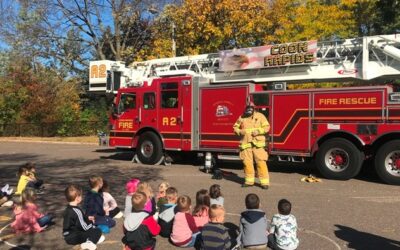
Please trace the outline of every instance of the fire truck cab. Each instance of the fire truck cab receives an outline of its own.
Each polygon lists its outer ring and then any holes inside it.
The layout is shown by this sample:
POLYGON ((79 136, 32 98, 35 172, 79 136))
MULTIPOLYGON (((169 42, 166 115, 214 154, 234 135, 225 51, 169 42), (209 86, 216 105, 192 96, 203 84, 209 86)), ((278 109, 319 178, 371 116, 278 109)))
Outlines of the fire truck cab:
POLYGON ((335 179, 350 179, 358 174, 364 161, 371 158, 379 177, 388 184, 400 184, 400 94, 389 84, 381 84, 398 79, 400 75, 400 35, 382 35, 331 42, 310 41, 222 51, 217 54, 209 54, 160 59, 137 62, 127 68, 123 62, 93 61, 90 66, 90 90, 110 93, 115 95, 110 123, 109 146, 134 149, 136 162, 147 164, 159 164, 165 161, 165 157, 168 152, 198 153, 204 156, 206 170, 212 166, 213 158, 230 159, 238 155, 239 137, 234 134, 232 127, 236 120, 242 113, 246 104, 252 101, 258 110, 266 115, 271 125, 267 152, 280 161, 304 162, 306 158, 313 159, 323 177, 335 179), (327 82, 334 81, 346 82, 353 81, 361 82, 365 86, 320 89, 286 90, 286 83, 327 82))
POLYGON ((125 88, 116 95, 116 104, 110 122, 112 126, 109 139, 109 145, 113 147, 136 148, 135 161, 146 164, 159 164, 163 161, 164 151, 236 152, 239 138, 232 134, 232 125, 241 114, 251 91, 257 87, 253 84, 237 84, 233 86, 226 85, 222 86, 210 86, 206 80, 198 77, 186 76, 177 76, 155 79, 150 83, 144 81, 143 86, 125 88))

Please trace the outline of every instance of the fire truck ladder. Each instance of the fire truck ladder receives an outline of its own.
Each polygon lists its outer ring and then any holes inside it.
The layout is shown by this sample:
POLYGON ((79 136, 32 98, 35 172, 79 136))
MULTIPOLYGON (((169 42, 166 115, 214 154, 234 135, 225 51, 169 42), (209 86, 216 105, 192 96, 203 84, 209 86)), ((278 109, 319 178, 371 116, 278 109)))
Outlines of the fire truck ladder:
POLYGON ((122 64, 118 64, 117 70, 121 72, 124 79, 121 83, 121 88, 129 86, 140 86, 146 81, 151 82, 153 78, 169 76, 188 75, 195 75, 207 78, 213 83, 253 82, 256 83, 289 82, 293 83, 300 82, 345 81, 352 81, 356 80, 367 81, 374 79, 385 80, 392 79, 400 76, 400 34, 394 34, 390 35, 380 35, 324 42, 318 42, 317 46, 316 57, 313 63, 309 64, 293 65, 229 71, 219 71, 219 65, 220 59, 218 54, 207 54, 150 60, 142 62, 135 62, 127 68, 122 64))

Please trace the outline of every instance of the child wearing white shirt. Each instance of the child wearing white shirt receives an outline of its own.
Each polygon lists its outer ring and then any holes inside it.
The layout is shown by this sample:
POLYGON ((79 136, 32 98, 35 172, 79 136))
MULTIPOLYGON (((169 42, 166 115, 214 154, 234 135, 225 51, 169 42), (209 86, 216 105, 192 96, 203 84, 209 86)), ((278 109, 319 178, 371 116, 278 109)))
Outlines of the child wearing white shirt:
POLYGON ((293 250, 297 248, 299 243, 299 239, 297 237, 297 222, 295 216, 291 214, 291 203, 285 199, 281 199, 278 203, 278 208, 279 214, 275 214, 272 218, 268 238, 268 245, 271 249, 280 250, 293 250))

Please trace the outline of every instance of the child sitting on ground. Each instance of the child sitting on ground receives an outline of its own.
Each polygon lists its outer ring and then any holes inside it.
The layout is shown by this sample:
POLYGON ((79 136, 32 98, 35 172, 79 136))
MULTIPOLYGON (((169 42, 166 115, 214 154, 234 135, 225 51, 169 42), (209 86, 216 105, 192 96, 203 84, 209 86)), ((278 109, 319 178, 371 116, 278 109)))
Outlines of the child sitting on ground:
POLYGON ((268 238, 268 246, 272 249, 278 250, 282 249, 289 250, 293 250, 297 248, 299 243, 297 236, 297 222, 295 216, 291 214, 291 203, 285 199, 281 199, 278 203, 278 208, 279 214, 275 214, 272 218, 268 238))
POLYGON ((220 185, 216 184, 214 184, 210 187, 209 194, 211 199, 210 200, 210 205, 216 204, 219 205, 223 206, 224 204, 224 197, 222 195, 220 185))
POLYGON ((198 240, 200 232, 196 225, 193 217, 190 212, 191 208, 191 201, 190 197, 185 195, 178 197, 177 204, 178 211, 175 216, 173 224, 172 232, 170 238, 172 242, 175 246, 182 247, 194 247, 198 240))
POLYGON ((19 167, 18 173, 17 175, 19 178, 17 186, 17 189, 15 193, 17 195, 21 195, 22 191, 26 188, 28 183, 32 181, 34 181, 30 176, 30 174, 27 168, 27 165, 30 163, 28 163, 19 167))
POLYGON ((127 194, 125 198, 125 203, 124 216, 126 216, 130 213, 132 212, 132 195, 136 192, 138 184, 140 183, 140 180, 138 179, 130 179, 126 184, 126 190, 127 194))
POLYGON ((103 181, 102 177, 94 175, 89 178, 89 183, 91 190, 87 192, 84 201, 84 209, 88 218, 94 218, 94 224, 97 226, 102 225, 101 228, 105 228, 103 232, 108 232, 110 228, 114 227, 116 223, 112 218, 106 215, 103 205, 104 205, 104 200, 102 196, 99 192, 103 185, 103 181))
POLYGON ((39 192, 37 193, 42 193, 44 188, 43 185, 43 180, 37 179, 36 172, 36 167, 34 163, 29 162, 29 163, 26 164, 26 167, 29 173, 29 178, 30 176, 31 180, 27 185, 29 187, 31 187, 37 190, 39 192))
POLYGON ((159 209, 162 205, 167 203, 168 202, 166 196, 166 191, 170 186, 168 182, 162 182, 158 187, 158 193, 156 199, 157 197, 157 206, 159 209))
POLYGON ((34 233, 43 231, 44 229, 52 223, 53 216, 49 214, 44 215, 44 214, 38 212, 38 208, 35 203, 36 199, 36 193, 34 189, 26 187, 22 192, 21 197, 21 205, 16 205, 14 209, 15 217, 15 221, 11 225, 11 226, 17 234, 22 233, 34 233))
POLYGON ((251 193, 246 196, 245 201, 246 208, 247 210, 241 213, 239 229, 239 235, 237 239, 238 244, 246 248, 250 247, 260 249, 266 249, 268 241, 267 235, 268 223, 266 218, 266 214, 260 209, 260 201, 258 195, 251 193))
POLYGON ((229 233, 227 228, 223 225, 225 216, 225 211, 222 205, 212 204, 209 211, 210 222, 206 224, 203 228, 201 233, 202 237, 203 245, 203 250, 210 250, 214 249, 225 250, 229 250, 231 245, 229 233))
POLYGON ((82 210, 78 205, 82 202, 82 190, 78 186, 74 185, 69 185, 65 190, 65 196, 68 203, 63 215, 63 237, 67 244, 73 245, 80 244, 81 249, 97 249, 96 244, 103 242, 105 238, 104 237, 100 229, 95 227, 90 221, 84 214, 82 210))
POLYGON ((100 191, 103 197, 104 201, 103 207, 106 215, 112 218, 121 218, 123 215, 118 206, 116 201, 110 193, 110 190, 108 184, 106 180, 103 180, 103 185, 100 191))
POLYGON ((9 187, 9 184, 7 184, 1 189, 0 194, 0 206, 3 207, 11 207, 13 204, 12 197, 13 189, 9 187))
POLYGON ((156 237, 160 231, 160 227, 151 215, 147 212, 143 210, 146 202, 148 200, 145 193, 138 191, 132 195, 132 212, 127 215, 124 221, 124 236, 121 241, 132 250, 141 249, 155 249, 156 241, 156 237))
POLYGON ((201 230, 202 227, 209 222, 209 213, 210 201, 210 197, 207 190, 205 189, 200 189, 196 194, 196 205, 193 211, 193 215, 195 222, 196 226, 201 230))
MULTIPOLYGON (((147 200, 146 205, 145 203, 144 211, 146 211, 150 213, 150 215, 154 215, 156 212, 156 202, 154 196, 153 190, 148 182, 140 182, 137 188, 137 192, 142 192, 146 194, 147 200)), ((155 219, 157 220, 157 216, 155 219)))
POLYGON ((169 238, 172 232, 172 228, 175 215, 177 212, 177 208, 176 204, 178 196, 178 192, 176 188, 174 187, 170 187, 165 191, 166 195, 167 203, 160 206, 159 211, 158 222, 161 228, 160 235, 161 236, 167 238, 169 238))

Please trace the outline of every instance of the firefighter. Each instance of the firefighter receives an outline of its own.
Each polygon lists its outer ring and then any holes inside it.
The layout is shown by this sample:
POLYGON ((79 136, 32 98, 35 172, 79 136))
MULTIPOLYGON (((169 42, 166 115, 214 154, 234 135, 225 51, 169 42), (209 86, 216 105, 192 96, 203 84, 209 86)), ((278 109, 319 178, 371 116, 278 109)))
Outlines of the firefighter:
POLYGON ((241 137, 240 152, 240 157, 243 162, 245 175, 245 181, 242 185, 242 187, 249 187, 254 185, 255 179, 255 172, 253 162, 255 162, 257 167, 257 171, 261 186, 264 189, 268 189, 269 185, 269 175, 266 162, 268 158, 268 154, 265 149, 266 145, 266 135, 269 131, 270 127, 268 120, 262 113, 255 111, 254 104, 250 103, 245 109, 243 114, 237 120, 233 127, 235 133, 241 137))

